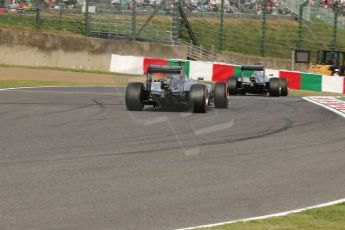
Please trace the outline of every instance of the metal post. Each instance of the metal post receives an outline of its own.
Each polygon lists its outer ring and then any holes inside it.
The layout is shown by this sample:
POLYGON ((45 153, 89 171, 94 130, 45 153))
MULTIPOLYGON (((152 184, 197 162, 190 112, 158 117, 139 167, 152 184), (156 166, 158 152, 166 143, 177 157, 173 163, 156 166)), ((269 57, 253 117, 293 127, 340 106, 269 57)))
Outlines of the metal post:
POLYGON ((204 0, 201 0, 202 7, 201 8, 202 12, 202 16, 204 16, 205 12, 205 8, 204 4, 205 4, 204 0))
POLYGON ((308 5, 308 0, 300 4, 299 13, 299 27, 298 38, 296 46, 297 49, 301 49, 302 48, 303 38, 303 13, 304 7, 308 5))
POLYGON ((36 24, 36 28, 39 29, 40 27, 41 22, 40 17, 40 8, 41 7, 37 6, 36 11, 36 22, 35 20, 36 24))
POLYGON ((219 36, 220 42, 220 50, 223 51, 224 49, 224 0, 221 0, 221 7, 220 11, 221 9, 220 20, 220 32, 219 36))
POLYGON ((333 7, 334 16, 333 27, 333 37, 332 46, 331 48, 334 52, 337 48, 337 25, 339 9, 338 8, 335 4, 333 7))
POLYGON ((178 0, 175 0, 174 3, 173 15, 172 22, 172 37, 173 43, 178 42, 179 38, 179 14, 177 9, 178 7, 178 0))
POLYGON ((84 35, 87 36, 88 36, 89 32, 89 10, 90 0, 86 0, 85 5, 85 22, 84 35))
POLYGON ((301 49, 302 45, 302 41, 303 37, 302 39, 303 31, 303 8, 305 8, 301 5, 299 9, 299 24, 298 41, 296 45, 297 50, 298 49, 301 49))
POLYGON ((292 50, 291 63, 291 71, 294 71, 294 67, 295 55, 295 50, 292 50))
POLYGON ((63 29, 62 28, 62 9, 59 9, 59 30, 63 29))
POLYGON ((40 13, 41 13, 40 11, 42 6, 41 1, 36 0, 34 1, 33 2, 33 7, 37 8, 36 9, 35 27, 38 29, 41 27, 41 20, 40 16, 41 17, 40 13))
POLYGON ((135 37, 136 31, 136 0, 132 0, 132 12, 131 27, 131 39, 134 40, 136 39, 136 35, 135 37))
POLYGON ((237 0, 237 4, 238 12, 241 16, 241 2, 240 1, 242 0, 237 0))
POLYGON ((182 1, 180 0, 178 0, 178 10, 182 20, 183 24, 186 29, 189 36, 192 41, 193 45, 194 45, 198 46, 199 44, 195 35, 192 29, 191 23, 189 21, 186 14, 185 13, 182 6, 182 1))
POLYGON ((261 56, 265 57, 265 40, 267 24, 266 21, 266 10, 267 0, 264 0, 262 3, 262 31, 260 43, 261 52, 261 56))
POLYGON ((123 13, 124 9, 124 0, 120 0, 120 9, 123 13))
POLYGON ((321 0, 315 0, 314 2, 314 6, 312 8, 312 12, 313 10, 312 16, 315 17, 316 15, 320 13, 320 4, 321 0))

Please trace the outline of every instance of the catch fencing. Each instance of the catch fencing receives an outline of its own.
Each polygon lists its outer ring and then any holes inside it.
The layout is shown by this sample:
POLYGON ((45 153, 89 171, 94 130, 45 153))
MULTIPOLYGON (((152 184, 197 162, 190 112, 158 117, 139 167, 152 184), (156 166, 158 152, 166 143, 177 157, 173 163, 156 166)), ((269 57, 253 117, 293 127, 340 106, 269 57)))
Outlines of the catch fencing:
POLYGON ((258 0, 254 1, 246 0, 224 0, 172 1, 164 0, 160 1, 134 0, 92 1, 86 0, 84 5, 80 4, 67 4, 58 0, 54 2, 50 0, 46 3, 38 0, 34 0, 31 5, 5 5, 4 0, 0 0, 0 27, 14 29, 37 30, 52 33, 67 34, 114 39, 149 41, 174 44, 179 43, 196 45, 207 51, 222 52, 230 51, 259 56, 287 59, 291 57, 292 49, 308 49, 314 52, 320 49, 343 49, 345 45, 345 11, 342 5, 327 7, 319 5, 303 5, 305 1, 277 0, 258 0), (179 2, 181 5, 191 29, 186 26, 186 22, 178 10, 179 2), (299 17, 298 12, 302 12, 303 17, 299 17), (194 40, 190 33, 194 34, 194 40))

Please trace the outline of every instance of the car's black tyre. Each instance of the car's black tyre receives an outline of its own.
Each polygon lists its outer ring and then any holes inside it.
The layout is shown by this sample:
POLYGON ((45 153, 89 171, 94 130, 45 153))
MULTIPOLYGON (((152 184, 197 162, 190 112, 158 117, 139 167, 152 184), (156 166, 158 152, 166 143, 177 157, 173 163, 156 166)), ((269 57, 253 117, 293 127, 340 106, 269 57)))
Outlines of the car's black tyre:
POLYGON ((279 97, 280 95, 280 83, 279 78, 270 78, 269 83, 269 94, 270 96, 279 97))
POLYGON ((279 78, 281 90, 281 96, 287 96, 288 94, 288 82, 286 78, 279 78))
POLYGON ((207 111, 208 103, 208 93, 207 88, 205 85, 201 84, 195 84, 191 86, 190 93, 190 102, 194 113, 204 113, 207 111))
POLYGON ((216 82, 214 88, 214 103, 216 108, 227 108, 228 106, 228 93, 227 84, 224 82, 216 82))
POLYGON ((228 80, 228 89, 229 95, 237 95, 238 91, 237 82, 237 78, 235 77, 229 77, 228 80))
POLYGON ((144 84, 139 82, 132 82, 127 85, 125 98, 125 102, 127 110, 132 111, 142 111, 144 106, 143 101, 144 88, 144 84))

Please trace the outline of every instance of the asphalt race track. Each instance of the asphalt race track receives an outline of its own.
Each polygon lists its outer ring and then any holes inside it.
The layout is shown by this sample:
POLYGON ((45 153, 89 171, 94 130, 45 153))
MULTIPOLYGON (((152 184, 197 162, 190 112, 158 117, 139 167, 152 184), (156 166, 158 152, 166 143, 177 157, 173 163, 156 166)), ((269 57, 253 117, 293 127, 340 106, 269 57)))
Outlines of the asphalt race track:
POLYGON ((142 112, 127 112, 123 104, 123 88, 40 88, 0 91, 0 230, 43 229, 93 230, 126 229, 173 229, 220 222, 269 214, 320 204, 345 197, 345 119, 318 106, 296 97, 273 98, 258 96, 240 96, 231 98, 229 109, 212 109, 205 114, 148 109, 142 112))

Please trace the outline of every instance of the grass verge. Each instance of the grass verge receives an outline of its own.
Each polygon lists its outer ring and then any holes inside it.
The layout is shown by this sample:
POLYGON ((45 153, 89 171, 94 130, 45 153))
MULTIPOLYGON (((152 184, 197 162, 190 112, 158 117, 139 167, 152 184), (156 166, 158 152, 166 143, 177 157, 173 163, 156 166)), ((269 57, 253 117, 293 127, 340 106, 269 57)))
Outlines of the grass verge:
MULTIPOLYGON (((299 38, 299 23, 295 20, 267 19, 267 23, 265 28, 265 43, 261 43, 262 31, 262 20, 260 19, 225 17, 223 28, 224 33, 220 35, 220 21, 219 17, 214 17, 210 16, 189 16, 189 21, 195 36, 201 46, 211 49, 235 52, 250 55, 261 56, 263 51, 266 57, 285 59, 290 59, 291 55, 291 51, 295 48, 299 38)), ((0 17, 0 28, 5 28, 30 31, 35 31, 62 34, 82 36, 84 29, 84 20, 83 15, 79 14, 70 15, 62 14, 41 14, 39 26, 37 23, 35 14, 2 14, 0 17)), ((315 61, 316 51, 320 49, 331 49, 333 40, 332 41, 333 25, 316 18, 315 19, 306 21, 303 24, 302 48, 313 51, 312 59, 315 61)), ((156 15, 148 24, 145 24, 150 15, 137 15, 136 20, 137 28, 145 28, 141 31, 137 30, 137 36, 139 36, 139 40, 160 41, 170 41, 172 34, 176 32, 172 24, 172 19, 171 15, 160 16, 156 15)), ((131 21, 132 17, 130 13, 125 15, 119 14, 98 14, 90 16, 90 26, 89 31, 97 32, 107 34, 115 34, 120 37, 131 38, 131 21)), ((182 40, 190 42, 189 32, 181 25, 179 33, 182 40)), ((342 27, 338 27, 337 32, 339 38, 345 37, 345 29, 342 27)), ((337 47, 345 47, 345 39, 337 39, 337 47)))
MULTIPOLYGON (((53 67, 43 66, 30 66, 22 65, 4 64, 0 64, 0 67, 13 68, 29 69, 46 70, 54 70, 58 71, 84 73, 103 74, 109 75, 110 74, 114 75, 115 73, 107 71, 95 70, 74 69, 72 68, 53 67)), ((116 73, 116 75, 137 77, 134 75, 124 74, 120 74, 116 73)))
POLYGON ((8 88, 25 87, 29 87, 50 86, 124 86, 128 84, 125 82, 121 83, 117 82, 113 84, 104 83, 86 82, 77 82, 57 81, 46 81, 26 80, 0 80, 0 88, 8 88))
POLYGON ((113 73, 104 71, 93 71, 63 68, 39 67, 34 67, 6 65, 0 65, 0 88, 15 87, 44 86, 126 86, 131 81, 138 81, 143 79, 143 75, 133 75, 113 73))
POLYGON ((330 229, 334 230, 341 229, 345 229, 345 203, 341 203, 336 205, 308 210, 300 213, 292 214, 286 216, 270 218, 262 220, 255 221, 241 222, 209 228, 203 228, 199 229, 218 230, 249 230, 253 229, 258 230, 270 230, 287 229, 320 230, 330 229))

